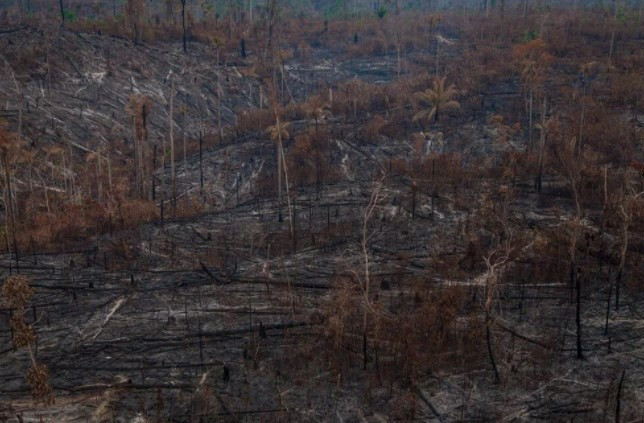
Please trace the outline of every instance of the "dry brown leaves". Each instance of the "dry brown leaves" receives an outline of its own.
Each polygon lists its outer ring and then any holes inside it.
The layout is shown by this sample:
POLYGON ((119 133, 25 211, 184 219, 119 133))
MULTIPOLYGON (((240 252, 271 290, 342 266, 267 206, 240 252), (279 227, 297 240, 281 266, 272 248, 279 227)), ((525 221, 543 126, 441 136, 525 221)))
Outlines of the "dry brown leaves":
POLYGON ((27 372, 26 378, 31 388, 32 395, 34 399, 41 401, 46 405, 54 405, 55 399, 51 385, 49 383, 49 375, 47 366, 43 364, 34 363, 30 369, 27 372))
POLYGON ((15 275, 7 278, 2 288, 2 295, 4 303, 7 307, 12 308, 23 309, 34 293, 34 289, 29 286, 27 277, 23 275, 15 275))

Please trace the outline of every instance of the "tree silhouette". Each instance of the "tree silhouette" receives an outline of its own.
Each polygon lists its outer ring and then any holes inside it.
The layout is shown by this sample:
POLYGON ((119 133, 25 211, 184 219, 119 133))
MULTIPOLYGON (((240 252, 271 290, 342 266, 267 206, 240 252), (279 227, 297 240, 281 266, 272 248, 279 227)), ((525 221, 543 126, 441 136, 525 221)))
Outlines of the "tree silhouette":
POLYGON ((446 77, 442 77, 433 79, 433 87, 422 92, 415 93, 415 97, 423 108, 413 116, 413 121, 426 119, 430 120, 433 119, 437 122, 441 113, 445 111, 456 109, 460 107, 459 103, 453 99, 456 94, 456 90, 453 84, 446 88, 445 83, 446 77))
MULTIPOLYGON (((276 121, 274 125, 269 126, 265 131, 270 134, 271 139, 275 142, 276 147, 277 163, 278 187, 278 192, 279 222, 283 220, 281 209, 282 199, 282 187, 281 178, 282 168, 286 173, 286 168, 284 162, 284 158, 282 140, 290 137, 289 131, 290 123, 281 123, 280 119, 276 111, 276 121)), ((288 181, 285 172, 287 190, 288 191, 288 181)), ((290 205, 289 207, 289 214, 290 212, 290 205)), ((287 193, 288 198, 288 192, 287 193)))
POLYGON ((12 181, 13 177, 12 173, 15 171, 20 154, 19 142, 16 137, 5 129, 4 124, 0 124, 0 164, 4 169, 4 182, 2 186, 5 214, 5 232, 9 234, 9 221, 11 224, 11 230, 17 271, 20 273, 18 247, 16 237, 17 204, 14 200, 14 194, 12 190, 12 181))
POLYGON ((143 17, 145 13, 145 2, 142 0, 127 0, 125 7, 126 16, 132 27, 134 42, 137 46, 141 41, 142 35, 143 17))
POLYGON ((64 9, 63 0, 59 0, 59 3, 61 15, 61 26, 64 27, 65 21, 65 13, 64 9))
POLYGON ((305 110, 307 118, 307 128, 309 119, 313 119, 315 123, 315 132, 318 133, 318 126, 319 122, 326 119, 331 117, 332 115, 329 104, 323 103, 319 97, 313 97, 305 106, 305 110))
POLYGON ((29 385, 34 399, 46 406, 54 404, 55 399, 49 379, 49 372, 47 366, 38 362, 36 358, 37 348, 35 352, 32 344, 37 344, 37 337, 32 325, 28 324, 25 318, 27 306, 35 291, 29 284, 29 279, 23 275, 14 275, 8 277, 2 284, 1 294, 2 304, 15 311, 10 320, 12 339, 14 349, 26 349, 29 355, 31 366, 27 371, 26 378, 29 385))
POLYGON ((532 131, 533 125, 532 121, 533 117, 533 108, 534 88, 535 82, 537 78, 537 74, 536 61, 532 60, 526 60, 523 64, 521 72, 521 79, 525 82, 528 87, 529 95, 528 106, 529 122, 528 126, 529 136, 529 144, 531 150, 532 148, 532 131))
POLYGON ((533 123, 533 108, 534 98, 542 84, 549 66, 552 61, 552 57, 546 52, 546 45, 540 37, 529 42, 515 46, 513 54, 519 62, 521 81, 526 87, 528 97, 526 106, 529 120, 528 125, 529 149, 532 150, 533 146, 533 137, 532 133, 533 123))
POLYGON ((186 30, 185 12, 186 0, 179 0, 181 1, 182 9, 182 20, 183 40, 183 48, 185 54, 187 51, 186 30))

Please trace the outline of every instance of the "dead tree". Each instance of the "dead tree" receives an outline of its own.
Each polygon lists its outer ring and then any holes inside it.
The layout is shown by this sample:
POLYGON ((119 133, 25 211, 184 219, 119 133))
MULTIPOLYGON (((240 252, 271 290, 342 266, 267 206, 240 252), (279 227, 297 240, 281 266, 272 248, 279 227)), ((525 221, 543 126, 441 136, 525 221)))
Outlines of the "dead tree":
POLYGON ((11 169, 15 169, 20 153, 19 147, 16 138, 2 127, 0 127, 0 164, 4 169, 4 174, 3 195, 5 210, 5 233, 8 250, 9 251, 8 233, 9 221, 11 224, 11 231, 13 239, 13 246, 17 272, 20 274, 19 257, 16 233, 17 207, 17 203, 14 196, 16 194, 12 188, 12 180, 11 169))
POLYGON ((274 114, 276 123, 268 128, 267 131, 276 144, 277 162, 278 186, 278 193, 279 221, 282 222, 281 205, 282 202, 281 179, 282 170, 284 172, 287 195, 287 200, 289 216, 289 220, 291 235, 294 236, 292 214, 291 210, 288 175, 283 148, 283 138, 288 138, 289 134, 288 130, 291 123, 281 123, 277 108, 277 102, 275 94, 273 94, 273 102, 274 114))
POLYGON ((268 7, 269 14, 268 25, 268 40, 267 49, 270 51, 272 47, 272 43, 274 28, 276 26, 277 4, 276 0, 269 0, 268 7))
MULTIPOLYGON (((631 223, 634 205, 637 200, 644 195, 644 191, 640 192, 636 192, 634 188, 630 186, 630 181, 626 179, 625 183, 627 192, 623 195, 623 201, 619 208, 620 215, 622 223, 621 227, 622 235, 619 266, 617 270, 617 274, 615 288, 615 309, 619 311, 620 289, 626 262, 626 256, 628 248, 629 238, 629 227, 631 223)), ((627 174, 627 179, 631 174, 627 174)))
MULTIPOLYGON (((563 142, 553 145, 553 152, 559 166, 561 174, 566 178, 571 190, 575 208, 575 214, 571 221, 571 234, 569 248, 569 275, 570 303, 573 304, 573 295, 576 282, 576 254, 580 228, 583 218, 582 213, 580 193, 581 179, 581 172, 582 166, 575 153, 576 138, 572 138, 569 142, 563 142)), ((544 127, 540 129, 544 138, 544 127)), ((539 181, 541 176, 538 176, 539 181)))
POLYGON ((222 106, 222 90, 220 80, 220 76, 218 73, 217 80, 217 116, 218 126, 219 144, 223 143, 223 135, 222 116, 221 112, 222 106))
POLYGON ((546 128, 547 124, 546 119, 547 102, 544 96, 542 107, 541 118, 541 123, 535 126, 540 130, 540 141, 538 157, 538 171, 537 175, 535 179, 535 189, 539 194, 542 189, 542 177, 544 165, 544 159, 546 139, 546 128))
POLYGON ((204 132, 200 131, 199 136, 199 160, 200 182, 200 194, 203 198, 204 179, 203 168, 203 133, 204 132))
POLYGON ((581 360, 584 359, 582 345, 582 335, 581 312, 581 278, 581 269, 578 269, 578 274, 576 280, 576 341, 577 359, 581 360))
POLYGON ((169 139, 170 147, 171 175, 172 191, 173 207, 177 206, 176 205, 176 180, 175 157, 175 149, 173 131, 174 122, 173 121, 173 110, 174 88, 174 81, 172 81, 171 86, 169 104, 169 139))
POLYGON ((186 29, 185 10, 186 0, 179 0, 181 1, 182 9, 182 20, 183 40, 183 49, 184 53, 187 53, 187 46, 186 29))
POLYGON ((512 236, 511 231, 503 246, 500 246, 492 250, 488 255, 483 257, 485 263, 487 267, 487 271, 485 277, 485 301, 484 305, 486 330, 486 341, 488 353, 494 372, 496 383, 500 382, 500 377, 493 350, 491 327, 494 319, 493 314, 493 305, 498 281, 502 268, 509 260, 512 249, 511 244, 512 236))
POLYGON ((61 27, 64 27, 65 21, 65 13, 64 9, 63 0, 59 0, 60 9, 61 15, 61 27))
POLYGON ((127 0, 125 7, 125 13, 127 18, 130 22, 132 26, 133 35, 135 46, 141 43, 143 28, 144 23, 143 18, 145 14, 145 1, 141 0, 127 0))
POLYGON ((13 245, 16 265, 17 273, 20 274, 19 256, 16 235, 16 211, 14 207, 12 190, 11 185, 11 177, 9 173, 9 163, 7 157, 7 153, 3 150, 2 154, 0 157, 0 161, 3 164, 5 172, 5 207, 11 222, 13 241, 13 245))
POLYGON ((367 335, 368 331, 369 315, 375 313, 370 301, 370 292, 371 282, 370 265, 369 242, 372 234, 369 233, 369 222, 378 204, 382 202, 386 196, 382 192, 386 176, 386 172, 382 172, 382 176, 375 182, 370 196, 369 201, 363 210, 362 235, 360 247, 364 265, 362 276, 355 271, 351 271, 359 284, 361 290, 364 297, 363 316, 363 342, 362 346, 363 354, 363 369, 367 369, 368 354, 367 335))
POLYGON ((625 376, 625 370, 623 370, 620 379, 618 386, 616 397, 615 421, 615 423, 620 423, 621 421, 621 401, 623 385, 624 380, 625 376))

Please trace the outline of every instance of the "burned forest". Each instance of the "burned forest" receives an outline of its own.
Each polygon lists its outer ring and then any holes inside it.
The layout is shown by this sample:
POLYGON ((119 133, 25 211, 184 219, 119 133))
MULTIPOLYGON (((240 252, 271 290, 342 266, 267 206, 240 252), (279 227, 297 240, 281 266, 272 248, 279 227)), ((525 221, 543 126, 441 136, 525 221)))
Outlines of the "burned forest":
POLYGON ((543 422, 630 423, 644 421, 644 0, 0 0, 0 422, 182 423, 221 422, 543 422))

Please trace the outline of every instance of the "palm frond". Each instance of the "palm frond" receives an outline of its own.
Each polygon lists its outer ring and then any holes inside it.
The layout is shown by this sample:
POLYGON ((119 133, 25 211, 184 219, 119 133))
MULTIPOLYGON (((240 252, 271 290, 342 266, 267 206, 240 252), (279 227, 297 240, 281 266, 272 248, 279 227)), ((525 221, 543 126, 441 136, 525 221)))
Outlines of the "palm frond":
POLYGON ((448 110, 452 109, 456 109, 460 108, 460 103, 454 100, 450 100, 443 104, 443 108, 448 110))
POLYGON ((416 122, 416 121, 424 119, 429 113, 429 110, 425 109, 420 111, 413 116, 412 121, 416 122))
POLYGON ((439 77, 432 80, 432 87, 423 91, 415 93, 414 96, 417 102, 429 106, 414 116, 413 121, 426 117, 431 120, 433 118, 443 109, 456 109, 460 107, 460 104, 451 98, 456 96, 457 92, 454 85, 449 85, 446 89, 445 85, 446 77, 439 77))
POLYGON ((431 101, 431 97, 429 93, 431 90, 427 89, 429 90, 414 93, 414 96, 418 102, 430 103, 431 101))
POLYGON ((457 95, 456 89, 454 84, 451 84, 443 93, 443 98, 449 99, 457 95))

